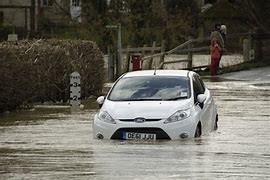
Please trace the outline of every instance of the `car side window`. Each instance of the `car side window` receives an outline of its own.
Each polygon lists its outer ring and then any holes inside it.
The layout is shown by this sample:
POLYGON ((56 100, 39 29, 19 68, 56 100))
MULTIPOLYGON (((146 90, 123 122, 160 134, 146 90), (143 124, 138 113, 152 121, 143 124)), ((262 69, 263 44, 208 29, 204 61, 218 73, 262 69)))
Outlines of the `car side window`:
POLYGON ((201 84, 201 82, 199 78, 197 77, 199 76, 193 76, 192 79, 193 83, 194 99, 195 104, 197 101, 197 96, 200 94, 204 94, 205 90, 204 84, 201 84))
POLYGON ((204 83, 199 76, 195 76, 195 77, 197 80, 200 86, 200 88, 203 95, 205 91, 205 87, 204 83))
POLYGON ((194 97, 194 102, 197 102, 197 97, 199 93, 200 95, 200 91, 197 83, 194 77, 192 79, 193 83, 193 87, 194 97))

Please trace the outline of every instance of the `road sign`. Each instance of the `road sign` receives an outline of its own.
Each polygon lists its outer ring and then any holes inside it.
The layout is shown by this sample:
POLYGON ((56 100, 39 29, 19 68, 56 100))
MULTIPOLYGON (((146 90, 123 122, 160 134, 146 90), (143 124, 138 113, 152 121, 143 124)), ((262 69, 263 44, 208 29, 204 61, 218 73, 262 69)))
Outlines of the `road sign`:
POLYGON ((70 76, 70 106, 76 108, 76 109, 79 108, 79 107, 81 103, 81 88, 80 81, 81 77, 79 73, 77 72, 73 72, 70 76))

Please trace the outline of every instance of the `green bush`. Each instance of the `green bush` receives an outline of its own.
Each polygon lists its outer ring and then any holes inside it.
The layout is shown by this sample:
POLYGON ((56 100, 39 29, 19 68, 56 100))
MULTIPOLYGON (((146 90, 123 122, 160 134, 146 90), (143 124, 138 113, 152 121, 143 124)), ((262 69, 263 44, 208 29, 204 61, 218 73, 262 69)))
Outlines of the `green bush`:
POLYGON ((92 95, 96 96, 101 93, 104 80, 104 65, 102 53, 98 48, 96 44, 90 41, 72 40, 37 40, 35 41, 20 41, 16 43, 8 42, 4 42, 0 44, 0 82, 2 83, 0 87, 0 112, 17 108, 22 104, 32 102, 45 102, 47 101, 56 102, 60 101, 67 102, 69 98, 69 78, 71 73, 75 71, 79 72, 81 76, 81 86, 82 98, 86 98, 92 95))

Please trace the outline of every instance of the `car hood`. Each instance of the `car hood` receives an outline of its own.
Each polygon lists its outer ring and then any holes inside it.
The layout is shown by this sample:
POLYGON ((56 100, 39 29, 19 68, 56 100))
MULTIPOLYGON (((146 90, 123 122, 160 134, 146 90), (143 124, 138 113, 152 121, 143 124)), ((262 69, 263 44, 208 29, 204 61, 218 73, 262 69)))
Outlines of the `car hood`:
POLYGON ((103 111, 107 111, 111 116, 112 118, 117 119, 133 119, 138 117, 142 117, 148 119, 161 119, 170 117, 172 114, 179 110, 183 110, 186 109, 191 108, 191 100, 189 99, 185 99, 187 100, 173 101, 120 101, 122 102, 112 101, 106 100, 103 105, 102 108, 103 111))

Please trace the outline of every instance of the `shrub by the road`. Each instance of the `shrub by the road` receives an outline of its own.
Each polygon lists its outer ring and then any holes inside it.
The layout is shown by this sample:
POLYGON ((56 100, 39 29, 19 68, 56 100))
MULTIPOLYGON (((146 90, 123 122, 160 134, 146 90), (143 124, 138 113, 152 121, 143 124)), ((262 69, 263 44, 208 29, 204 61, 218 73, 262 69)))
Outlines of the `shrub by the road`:
POLYGON ((8 110, 13 110, 24 104, 35 102, 67 102, 69 98, 69 84, 70 74, 75 71, 79 72, 81 76, 81 88, 82 98, 86 98, 92 95, 95 96, 101 93, 104 77, 104 64, 102 54, 96 44, 90 41, 74 40, 36 40, 34 41, 3 42, 0 45, 0 112, 8 110))

